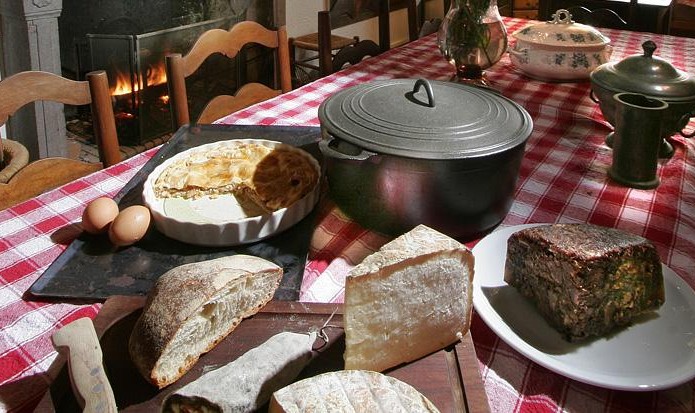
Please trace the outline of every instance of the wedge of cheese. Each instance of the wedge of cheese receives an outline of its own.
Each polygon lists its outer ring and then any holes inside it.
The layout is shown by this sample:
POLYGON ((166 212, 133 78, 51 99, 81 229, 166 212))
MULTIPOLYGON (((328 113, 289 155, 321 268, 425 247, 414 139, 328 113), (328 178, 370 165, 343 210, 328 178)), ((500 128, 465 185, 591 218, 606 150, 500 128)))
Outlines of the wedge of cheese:
POLYGON ((412 361, 439 350, 459 340, 470 329, 472 303, 473 255, 469 249, 457 241, 424 225, 419 226, 388 243, 350 271, 346 279, 345 291, 344 320, 346 349, 344 355, 346 369, 382 371, 406 362, 412 361))
POLYGON ((440 412, 437 408, 424 396, 411 386, 394 378, 372 371, 345 370, 326 373, 296 382, 277 391, 272 395, 268 413, 317 413, 348 412, 361 413, 384 412, 394 413, 429 412, 440 412))

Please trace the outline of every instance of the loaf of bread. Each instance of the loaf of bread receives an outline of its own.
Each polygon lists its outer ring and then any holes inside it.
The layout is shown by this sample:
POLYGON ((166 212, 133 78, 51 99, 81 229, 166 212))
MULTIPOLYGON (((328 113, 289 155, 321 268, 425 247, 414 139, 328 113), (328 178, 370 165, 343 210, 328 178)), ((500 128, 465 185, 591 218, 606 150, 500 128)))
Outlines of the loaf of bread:
POLYGON ((183 265, 170 270, 159 278, 150 292, 142 314, 136 322, 129 340, 129 352, 132 360, 142 375, 150 382, 160 388, 167 386, 178 379, 196 363, 200 355, 210 350, 229 334, 245 318, 257 313, 273 296, 283 275, 282 267, 261 258, 245 255, 234 255, 215 259, 183 265))
POLYGON ((273 392, 293 382, 312 357, 312 347, 317 333, 306 334, 287 332, 283 332, 275 335, 259 346, 250 350, 232 362, 209 372, 192 382, 168 395, 163 404, 162 412, 167 413, 190 412, 227 412, 246 413, 255 412, 268 402, 273 392))
POLYGON ((411 386, 395 378, 371 371, 351 370, 343 370, 322 374, 296 382, 275 392, 272 396, 268 413, 322 413, 343 412, 366 413, 380 412, 397 413, 413 413, 440 412, 424 395, 411 386))
POLYGON ((346 279, 344 311, 344 320, 346 348, 344 355, 346 369, 382 371, 391 367, 420 358, 456 342, 466 334, 470 327, 472 303, 473 255, 470 250, 457 241, 424 225, 420 225, 409 232, 388 243, 350 271, 346 279))
POLYGON ((527 228, 513 234, 508 240, 504 280, 533 303, 546 320, 568 340, 575 341, 606 334, 621 326, 627 325, 638 315, 659 308, 665 300, 661 261, 654 245, 642 237, 616 229, 587 224, 556 224, 527 228))

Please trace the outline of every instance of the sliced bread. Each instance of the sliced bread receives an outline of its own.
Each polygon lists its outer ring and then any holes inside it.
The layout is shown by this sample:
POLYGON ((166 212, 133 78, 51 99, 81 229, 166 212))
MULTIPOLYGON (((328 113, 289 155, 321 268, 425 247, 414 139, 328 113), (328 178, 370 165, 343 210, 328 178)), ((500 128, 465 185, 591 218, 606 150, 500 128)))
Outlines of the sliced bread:
POLYGON ((142 314, 135 324, 129 340, 129 352, 132 360, 142 375, 150 382, 160 388, 167 386, 178 379, 194 365, 202 354, 212 349, 233 330, 243 319, 257 313, 273 296, 283 275, 283 268, 262 258, 245 255, 235 255, 183 265, 170 270, 159 278, 150 292, 142 314))

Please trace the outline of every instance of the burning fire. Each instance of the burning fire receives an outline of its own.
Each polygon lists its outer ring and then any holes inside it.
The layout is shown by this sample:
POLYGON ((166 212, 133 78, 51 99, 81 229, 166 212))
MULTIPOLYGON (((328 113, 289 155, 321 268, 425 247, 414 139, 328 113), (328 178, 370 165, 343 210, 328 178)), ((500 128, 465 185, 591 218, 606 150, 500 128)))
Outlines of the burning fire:
MULTIPOLYGON (((142 80, 140 78, 140 84, 136 83, 133 91, 130 75, 126 73, 118 72, 116 78, 116 87, 111 91, 112 96, 119 96, 143 89, 142 80)), ((166 72, 163 66, 159 66, 157 67, 150 67, 147 74, 146 85, 151 86, 158 85, 166 83, 166 72)), ((168 96, 163 96, 162 99, 168 100, 168 96)))

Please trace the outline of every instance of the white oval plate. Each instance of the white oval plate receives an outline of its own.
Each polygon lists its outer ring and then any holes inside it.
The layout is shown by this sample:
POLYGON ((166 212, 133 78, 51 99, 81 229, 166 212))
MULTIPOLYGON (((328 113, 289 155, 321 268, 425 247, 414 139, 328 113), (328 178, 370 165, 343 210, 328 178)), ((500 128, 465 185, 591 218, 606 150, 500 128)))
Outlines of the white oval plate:
POLYGON ((237 145, 241 142, 252 143, 273 147, 290 147, 306 156, 318 171, 320 183, 321 169, 315 158, 305 151, 280 142, 258 139, 245 139, 216 142, 199 146, 177 154, 157 166, 146 179, 143 189, 143 201, 151 211, 155 225, 159 231, 171 238, 191 244, 207 246, 232 246, 259 241, 277 234, 291 227, 307 216, 318 202, 320 195, 320 187, 319 183, 304 197, 291 205, 268 214, 260 214, 257 207, 242 206, 234 195, 223 195, 215 197, 204 196, 195 200, 179 198, 159 198, 155 196, 153 186, 157 178, 174 161, 189 156, 193 152, 206 151, 214 148, 237 145))
POLYGON ((473 249, 475 260, 474 290, 473 297, 475 310, 492 330, 512 347, 533 361, 557 373, 582 382, 611 389, 635 391, 650 391, 672 387, 695 378, 695 293, 688 284, 662 263, 665 288, 665 302, 658 311, 628 327, 606 337, 583 343, 571 343, 565 340, 545 321, 532 304, 504 281, 504 269, 509 235, 521 229, 544 224, 527 224, 499 229, 483 238, 473 249))

